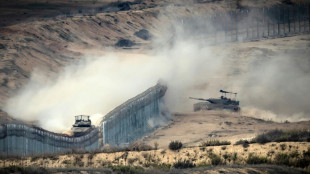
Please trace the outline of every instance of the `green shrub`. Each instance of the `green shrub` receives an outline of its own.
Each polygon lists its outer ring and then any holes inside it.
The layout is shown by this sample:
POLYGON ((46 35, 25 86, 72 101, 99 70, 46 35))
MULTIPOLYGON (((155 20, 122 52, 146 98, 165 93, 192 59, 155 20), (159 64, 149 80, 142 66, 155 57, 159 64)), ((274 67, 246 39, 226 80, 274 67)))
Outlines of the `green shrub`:
POLYGON ((264 144, 271 141, 272 140, 269 140, 267 136, 268 135, 262 134, 260 135, 259 135, 256 137, 254 141, 255 143, 264 144))
POLYGON ((224 155, 223 153, 223 159, 224 157, 225 161, 230 158, 230 154, 225 153, 224 155))
POLYGON ((52 173, 44 168, 40 167, 28 167, 14 166, 10 166, 8 167, 0 168, 0 173, 3 174, 17 173, 28 174, 28 173, 31 174, 47 174, 52 173))
POLYGON ((182 148, 183 144, 179 141, 171 141, 169 145, 169 149, 174 150, 178 150, 182 148))
POLYGON ((257 136, 252 141, 252 143, 257 143, 264 144, 268 142, 306 142, 310 140, 310 131, 304 130, 289 130, 285 131, 279 130, 272 130, 270 131, 265 133, 257 136))
POLYGON ((248 140, 241 140, 237 141, 234 145, 241 145, 245 148, 249 147, 249 143, 250 144, 248 140))
POLYGON ((267 156, 271 156, 276 152, 274 150, 270 150, 269 152, 268 150, 267 156))
POLYGON ((179 161, 173 164, 174 169, 175 168, 182 169, 187 168, 191 168, 195 167, 195 164, 194 164, 188 160, 183 160, 185 161, 179 161))
POLYGON ((225 145, 229 145, 232 143, 228 141, 211 140, 209 140, 204 142, 200 145, 203 146, 216 146, 225 145))
POLYGON ((284 153, 280 153, 276 154, 274 161, 275 164, 282 165, 292 166, 295 167, 306 168, 309 166, 310 162, 310 149, 307 150, 309 151, 304 151, 302 155, 298 153, 298 151, 291 152, 290 154, 284 153))
POLYGON ((237 159, 237 154, 238 153, 234 152, 231 157, 231 158, 234 163, 237 159))
POLYGON ((280 144, 280 147, 283 152, 286 148, 286 144, 280 144))
POLYGON ((69 160, 65 160, 61 163, 66 164, 68 164, 66 165, 71 164, 71 161, 69 160))
POLYGON ((89 153, 88 158, 90 160, 92 160, 95 154, 93 153, 89 153))
POLYGON ((151 163, 144 165, 147 166, 148 164, 148 167, 152 167, 158 169, 170 169, 171 168, 171 164, 161 163, 160 164, 156 163, 151 163))
MULTIPOLYGON (((153 147, 142 142, 137 141, 137 142, 132 143, 127 149, 126 147, 126 151, 146 151, 153 150, 153 147)), ((157 145, 158 147, 158 144, 157 145)))
POLYGON ((268 159, 266 157, 262 157, 255 155, 252 153, 250 153, 246 161, 247 164, 263 164, 268 163, 268 159))
POLYGON ((33 162, 39 159, 41 157, 37 156, 32 156, 31 158, 31 162, 33 162))
POLYGON ((117 166, 113 166, 111 167, 113 171, 119 174, 139 174, 144 172, 144 169, 142 167, 134 166, 136 167, 126 166, 121 165, 117 166))
POLYGON ((204 167, 209 166, 211 165, 205 162, 200 162, 202 163, 199 163, 195 166, 200 167, 204 167))
POLYGON ((213 153, 211 153, 207 156, 211 159, 211 164, 214 165, 218 165, 222 164, 222 160, 221 160, 220 156, 217 155, 213 153))
POLYGON ((75 158, 74 162, 74 166, 83 167, 84 166, 84 162, 82 161, 83 155, 77 155, 75 158))
POLYGON ((290 158, 288 154, 286 153, 280 153, 276 154, 276 155, 274 160, 275 164, 280 165, 289 165, 289 158, 290 158))
POLYGON ((289 156, 292 158, 298 158, 299 156, 299 154, 297 150, 296 150, 292 152, 291 152, 289 156))

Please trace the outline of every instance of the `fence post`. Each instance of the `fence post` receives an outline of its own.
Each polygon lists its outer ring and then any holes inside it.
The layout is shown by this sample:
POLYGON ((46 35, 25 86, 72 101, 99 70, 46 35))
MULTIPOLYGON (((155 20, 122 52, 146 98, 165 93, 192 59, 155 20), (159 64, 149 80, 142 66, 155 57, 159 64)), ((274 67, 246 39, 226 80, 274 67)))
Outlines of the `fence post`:
POLYGON ((236 41, 238 41, 238 12, 235 12, 235 19, 236 33, 236 41))
POLYGON ((281 33, 280 29, 280 25, 281 15, 280 6, 278 6, 279 15, 278 18, 278 35, 282 34, 281 33))
MULTIPOLYGON (((246 27, 246 37, 248 41, 249 38, 248 32, 249 26, 249 18, 248 11, 247 9, 246 16, 246 24, 247 22, 246 27)), ((310 22, 310 21, 309 20, 309 22, 310 22)))
POLYGON ((267 31, 268 29, 267 34, 268 38, 269 36, 269 21, 270 23, 269 18, 269 14, 270 16, 269 12, 269 8, 267 8, 267 31))
POLYGON ((304 4, 303 7, 304 7, 303 14, 304 18, 303 16, 304 22, 304 32, 306 32, 306 22, 307 24, 306 20, 307 22, 306 15, 306 4, 304 4))
MULTIPOLYGON (((275 35, 275 19, 274 17, 272 21, 273 29, 273 38, 275 35)), ((273 16, 277 15, 275 13, 275 7, 272 7, 272 16, 273 16)))
POLYGON ((227 25, 226 18, 227 14, 225 15, 224 16, 224 21, 223 19, 224 23, 224 31, 225 43, 227 40, 227 25))
POLYGON ((252 37, 252 41, 254 37, 254 18, 250 17, 252 18, 251 21, 251 25, 252 37))
MULTIPOLYGON (((256 22, 257 27, 256 25, 257 29, 257 40, 259 37, 259 21, 257 17, 256 22)), ((259 9, 257 9, 258 14, 259 13, 259 9)))
POLYGON ((298 4, 298 11, 297 9, 298 17, 298 24, 299 26, 298 29, 299 27, 298 31, 299 33, 301 29, 300 24, 300 4, 298 4))
POLYGON ((294 29, 294 33, 296 33, 296 15, 295 10, 296 6, 294 4, 293 9, 293 15, 294 29))
POLYGON ((310 31, 310 3, 308 3, 308 31, 310 31))
POLYGON ((214 41, 215 44, 217 40, 216 41, 217 37, 217 16, 216 13, 213 19, 212 17, 215 30, 214 41))
POLYGON ((223 30, 223 19, 222 18, 223 14, 221 12, 219 19, 220 28, 220 32, 219 43, 222 42, 222 35, 221 34, 223 30))
POLYGON ((263 14, 262 19, 263 17, 262 21, 263 19, 262 24, 262 37, 264 37, 265 33, 264 34, 265 28, 264 29, 265 25, 265 10, 263 7, 263 14))
POLYGON ((288 28, 289 32, 288 30, 289 34, 291 30, 290 29, 290 7, 287 8, 288 10, 287 9, 288 13, 288 28))
POLYGON ((282 10, 283 14, 283 21, 282 19, 283 23, 283 35, 287 34, 286 33, 286 29, 285 16, 285 8, 283 5, 283 12, 282 10))
POLYGON ((233 42, 233 28, 234 28, 232 19, 233 19, 232 15, 233 17, 233 12, 230 12, 230 20, 231 18, 230 22, 231 20, 230 25, 230 30, 231 28, 230 32, 231 36, 230 39, 231 37, 231 42, 233 42))

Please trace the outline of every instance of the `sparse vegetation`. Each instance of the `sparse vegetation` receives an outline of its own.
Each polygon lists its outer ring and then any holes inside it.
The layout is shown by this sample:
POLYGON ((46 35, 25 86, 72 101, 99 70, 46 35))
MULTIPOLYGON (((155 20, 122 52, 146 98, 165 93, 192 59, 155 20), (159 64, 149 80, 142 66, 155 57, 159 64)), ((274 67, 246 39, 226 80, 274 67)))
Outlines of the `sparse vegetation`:
POLYGON ((298 130, 290 130, 286 131, 278 130, 273 130, 266 133, 257 136, 250 142, 253 143, 257 143, 264 144, 268 142, 308 142, 310 141, 310 132, 305 130, 302 131, 298 130))
POLYGON ((126 166, 120 165, 118 166, 113 166, 111 167, 113 171, 120 174, 120 173, 123 174, 139 174, 144 172, 144 169, 141 167, 136 166, 132 167, 133 166, 126 166))
POLYGON ((275 154, 275 151, 274 150, 270 150, 269 152, 268 150, 267 156, 269 157, 275 154))
POLYGON ((154 149, 157 150, 159 145, 156 141, 154 144, 154 149))
POLYGON ((286 144, 280 144, 280 147, 283 152, 286 148, 286 144))
POLYGON ((195 164, 194 164, 188 160, 183 160, 185 161, 179 161, 175 163, 174 163, 173 167, 176 168, 180 169, 187 168, 191 168, 195 167, 195 164))
POLYGON ((71 163, 71 161, 69 160, 64 160, 62 163, 67 165, 71 163))
POLYGON ((217 155, 213 153, 211 153, 207 156, 210 158, 212 166, 213 165, 218 165, 222 164, 222 160, 221 160, 220 156, 217 155))
POLYGON ((240 140, 236 142, 235 145, 241 145, 245 148, 249 147, 250 145, 248 144, 250 144, 248 140, 240 140))
POLYGON ((195 166, 200 167, 204 167, 209 166, 211 165, 205 162, 200 162, 202 163, 199 163, 195 166))
POLYGON ((183 144, 179 141, 172 141, 171 143, 170 141, 169 148, 169 149, 174 150, 178 150, 182 148, 183 144))
POLYGON ((269 163, 269 160, 265 157, 255 155, 252 153, 250 153, 246 161, 247 164, 260 164, 269 163))
POLYGON ((226 121, 224 123, 229 126, 233 123, 232 122, 226 121))
POLYGON ((40 167, 39 168, 35 167, 28 167, 14 166, 10 166, 8 167, 0 168, 0 173, 3 174, 16 173, 29 174, 27 173, 32 174, 47 174, 52 173, 44 168, 40 167))
POLYGON ((225 145, 229 145, 232 143, 228 141, 211 140, 210 140, 203 142, 201 145, 202 147, 207 146, 216 146, 225 145))
POLYGON ((289 165, 289 158, 290 158, 288 154, 286 153, 280 153, 276 154, 276 155, 274 160, 275 164, 280 165, 289 165))
POLYGON ((136 161, 139 159, 137 158, 128 158, 128 164, 131 165, 136 161))
MULTIPOLYGON (((126 151, 145 151, 152 150, 153 148, 153 147, 142 142, 138 142, 140 141, 133 143, 127 148, 126 147, 126 151)), ((158 147, 158 143, 157 145, 156 149, 158 147)), ((155 144, 156 146, 156 143, 155 144)))
POLYGON ((75 158, 74 162, 74 166, 84 167, 84 162, 82 161, 83 155, 76 155, 75 158))

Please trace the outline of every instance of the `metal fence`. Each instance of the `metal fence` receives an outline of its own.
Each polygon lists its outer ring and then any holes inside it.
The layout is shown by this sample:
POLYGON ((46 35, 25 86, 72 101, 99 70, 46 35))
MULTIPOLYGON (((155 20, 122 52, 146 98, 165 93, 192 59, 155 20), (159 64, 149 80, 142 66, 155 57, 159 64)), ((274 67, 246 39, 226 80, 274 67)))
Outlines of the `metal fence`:
POLYGON ((79 150, 86 150, 88 151, 97 149, 105 144, 109 144, 112 146, 120 146, 123 144, 128 144, 144 136, 156 128, 156 124, 163 114, 162 105, 164 96, 167 88, 162 85, 158 84, 155 86, 150 88, 144 92, 127 101, 110 112, 105 116, 101 123, 100 129, 96 128, 92 129, 81 136, 76 137, 50 132, 40 128, 24 124, 6 124, 0 125, 0 156, 29 156, 38 154, 61 153, 74 149, 79 150))
POLYGON ((62 134, 53 133, 40 128, 28 125, 22 124, 5 124, 0 126, 0 156, 28 156, 38 154, 55 153, 59 153, 67 151, 72 149, 87 150, 93 150, 99 148, 99 141, 98 143, 99 135, 99 129, 94 129, 88 132, 84 135, 79 137, 74 137, 62 134))
POLYGON ((291 36, 308 33, 310 32, 310 3, 304 3, 306 4, 284 5, 280 5, 267 8, 254 8, 250 9, 217 14, 210 16, 193 19, 194 18, 181 19, 185 30, 195 35, 196 34, 200 36, 197 36, 213 43, 230 42, 238 42, 282 37, 291 36), (196 33, 192 31, 197 31, 196 33))
POLYGON ((123 146, 133 142, 151 132, 156 128, 158 122, 169 119, 169 114, 165 115, 160 105, 163 103, 163 98, 162 98, 165 94, 167 88, 163 85, 157 84, 157 85, 149 89, 135 97, 127 101, 113 110, 105 116, 101 123, 102 138, 103 138, 101 142, 104 144, 108 144, 112 146, 123 146))

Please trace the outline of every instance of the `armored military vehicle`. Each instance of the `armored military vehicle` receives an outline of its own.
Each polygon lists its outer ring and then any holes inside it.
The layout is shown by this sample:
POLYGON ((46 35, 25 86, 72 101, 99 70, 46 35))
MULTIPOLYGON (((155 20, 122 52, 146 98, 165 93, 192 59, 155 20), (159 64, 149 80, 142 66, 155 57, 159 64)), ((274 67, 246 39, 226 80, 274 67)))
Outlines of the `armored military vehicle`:
POLYGON ((91 125, 91 120, 88 118, 91 116, 83 115, 77 115, 79 116, 75 116, 75 124, 74 122, 73 126, 71 130, 72 130, 74 136, 79 136, 83 135, 91 129, 92 129, 95 127, 91 125))
POLYGON ((196 98, 190 97, 190 99, 199 100, 204 102, 195 103, 194 106, 194 111, 207 110, 229 110, 237 112, 240 111, 239 102, 240 101, 236 100, 237 93, 230 92, 222 90, 220 90, 221 96, 220 98, 208 98, 210 99, 196 98), (234 99, 228 98, 227 99, 226 94, 231 94, 235 95, 235 97, 234 99))

